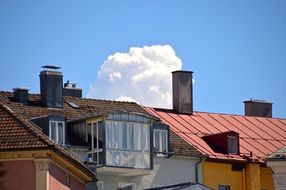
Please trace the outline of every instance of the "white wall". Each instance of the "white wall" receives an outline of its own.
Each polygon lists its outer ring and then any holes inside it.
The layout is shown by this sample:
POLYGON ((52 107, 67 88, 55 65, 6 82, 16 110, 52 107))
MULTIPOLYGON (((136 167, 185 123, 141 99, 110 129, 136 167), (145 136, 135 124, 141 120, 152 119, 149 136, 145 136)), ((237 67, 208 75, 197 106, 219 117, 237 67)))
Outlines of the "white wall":
POLYGON ((272 160, 267 161, 267 166, 270 167, 273 172, 273 177, 275 188, 275 190, 285 190, 286 188, 286 160, 284 159, 282 159, 278 161, 272 160))
MULTIPOLYGON (((175 184, 187 182, 195 182, 195 163, 199 161, 199 158, 195 157, 172 156, 171 158, 167 158, 155 157, 154 160, 154 166, 153 170, 149 175, 134 177, 126 177, 111 175, 102 175, 99 173, 97 174, 99 181, 104 181, 104 190, 110 190, 117 189, 119 183, 135 183, 138 190, 139 189, 143 189, 151 187, 155 187, 175 184)), ((199 168, 199 182, 202 183, 202 169, 200 163, 199 168)))

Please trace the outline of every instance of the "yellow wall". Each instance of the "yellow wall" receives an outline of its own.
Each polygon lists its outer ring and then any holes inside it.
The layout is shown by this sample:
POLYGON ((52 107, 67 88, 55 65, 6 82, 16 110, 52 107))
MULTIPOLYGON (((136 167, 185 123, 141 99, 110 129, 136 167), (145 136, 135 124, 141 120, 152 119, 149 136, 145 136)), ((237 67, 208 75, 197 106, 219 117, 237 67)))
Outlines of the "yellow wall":
POLYGON ((229 164, 210 162, 204 161, 203 164, 203 184, 213 189, 218 190, 218 185, 230 185, 231 189, 232 190, 243 190, 243 172, 239 171, 232 171, 231 168, 231 164, 229 164))
POLYGON ((262 189, 273 190, 275 189, 273 180, 272 173, 271 169, 267 167, 260 167, 261 188, 262 189))
POLYGON ((271 170, 266 167, 260 167, 259 164, 253 163, 248 163, 243 171, 231 171, 232 164, 203 161, 203 184, 213 189, 218 190, 218 184, 225 185, 230 185, 231 190, 262 190, 260 189, 274 190, 274 186, 272 176, 271 170))

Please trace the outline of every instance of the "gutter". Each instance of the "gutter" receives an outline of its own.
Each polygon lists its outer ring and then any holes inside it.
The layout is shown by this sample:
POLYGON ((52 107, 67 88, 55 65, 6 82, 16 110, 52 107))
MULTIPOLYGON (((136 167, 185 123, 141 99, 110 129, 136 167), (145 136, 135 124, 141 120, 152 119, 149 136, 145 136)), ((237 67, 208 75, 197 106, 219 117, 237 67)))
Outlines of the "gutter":
POLYGON ((198 172, 198 167, 201 162, 202 164, 203 158, 202 156, 198 157, 200 158, 198 162, 195 163, 195 182, 198 183, 198 177, 199 179, 198 172))

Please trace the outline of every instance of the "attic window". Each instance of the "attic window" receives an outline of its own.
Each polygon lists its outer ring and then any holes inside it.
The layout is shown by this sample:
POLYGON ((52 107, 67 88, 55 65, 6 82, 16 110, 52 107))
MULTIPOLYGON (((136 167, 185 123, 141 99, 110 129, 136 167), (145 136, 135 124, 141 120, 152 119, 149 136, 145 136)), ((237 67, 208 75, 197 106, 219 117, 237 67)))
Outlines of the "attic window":
POLYGON ((153 145, 156 156, 161 157, 169 157, 168 153, 169 151, 169 126, 164 124, 165 123, 155 123, 153 126, 153 145))
POLYGON ((73 102, 66 101, 71 107, 76 109, 80 108, 80 106, 73 102))
POLYGON ((231 154, 238 154, 238 138, 234 136, 228 136, 228 141, 227 139, 228 143, 228 153, 231 154))

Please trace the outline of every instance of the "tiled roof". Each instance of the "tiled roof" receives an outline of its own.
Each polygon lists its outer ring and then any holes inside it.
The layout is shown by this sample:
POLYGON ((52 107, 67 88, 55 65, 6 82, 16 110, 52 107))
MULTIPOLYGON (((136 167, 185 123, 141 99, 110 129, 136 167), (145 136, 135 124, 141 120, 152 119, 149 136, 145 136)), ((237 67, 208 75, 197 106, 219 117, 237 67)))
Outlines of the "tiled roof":
POLYGON ((135 103, 131 102, 112 101, 106 100, 89 99, 85 98, 74 97, 64 96, 64 104, 63 109, 58 109, 48 108, 42 105, 40 101, 40 95, 36 94, 29 94, 29 102, 28 106, 18 102, 13 98, 13 93, 0 91, 0 102, 1 102, 12 110, 19 115, 20 115, 26 119, 32 119, 30 118, 40 117, 52 114, 57 114, 66 116, 68 120, 71 120, 79 118, 84 115, 89 115, 87 114, 95 113, 102 114, 110 112, 135 112, 149 115, 142 107, 135 103), (78 105, 78 109, 73 107, 67 102, 72 102, 78 105))
POLYGON ((8 107, 4 105, 0 101, 0 152, 3 151, 37 150, 41 150, 46 149, 52 150, 58 153, 69 160, 80 169, 92 178, 95 177, 93 173, 87 169, 75 155, 69 152, 63 147, 57 144, 46 136, 35 124, 26 120, 14 112, 8 107))
POLYGON ((146 107, 145 109, 151 114, 159 118, 165 123, 169 125, 171 130, 187 143, 195 147, 200 153, 207 155, 211 158, 217 159, 236 160, 242 160, 249 159, 253 161, 263 162, 263 160, 270 154, 276 151, 285 145, 286 145, 286 119, 281 119, 258 117, 254 117, 238 115, 198 112, 194 112, 193 115, 181 114, 174 113, 172 110, 164 109, 150 108, 146 107), (222 133, 228 131, 233 131, 239 133, 240 153, 239 155, 217 153, 212 150, 208 144, 204 141, 202 137, 208 135, 222 133))

